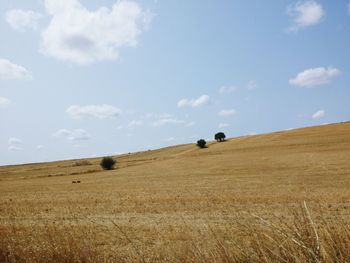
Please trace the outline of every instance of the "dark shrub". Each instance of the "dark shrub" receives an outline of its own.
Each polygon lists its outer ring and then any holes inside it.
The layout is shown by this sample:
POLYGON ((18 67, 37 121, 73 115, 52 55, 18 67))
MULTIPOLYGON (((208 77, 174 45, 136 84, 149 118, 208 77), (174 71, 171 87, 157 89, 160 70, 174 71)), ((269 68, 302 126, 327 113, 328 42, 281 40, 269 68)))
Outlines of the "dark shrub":
POLYGON ((201 139, 197 141, 197 146, 200 148, 205 148, 206 146, 206 141, 203 139, 201 139))
POLYGON ((224 141, 226 137, 224 133, 222 132, 218 132, 220 133, 216 133, 215 136, 215 140, 219 141, 220 142, 224 141))
POLYGON ((112 157, 105 157, 101 160, 100 164, 101 166, 104 170, 109 170, 113 169, 116 163, 116 159, 115 161, 112 157))

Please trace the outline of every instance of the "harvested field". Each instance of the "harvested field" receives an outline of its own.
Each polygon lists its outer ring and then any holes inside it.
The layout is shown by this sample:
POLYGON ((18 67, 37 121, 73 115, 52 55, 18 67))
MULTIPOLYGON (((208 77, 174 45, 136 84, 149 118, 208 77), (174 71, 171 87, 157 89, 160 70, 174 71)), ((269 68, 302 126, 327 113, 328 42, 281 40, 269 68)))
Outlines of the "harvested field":
POLYGON ((252 136, 233 138, 221 143, 211 141, 206 149, 199 149, 194 144, 177 146, 151 151, 134 153, 115 157, 118 163, 116 170, 103 171, 99 166, 100 158, 0 167, 0 262, 350 262, 350 123, 341 123, 252 136), (79 184, 71 183, 80 180, 79 184))

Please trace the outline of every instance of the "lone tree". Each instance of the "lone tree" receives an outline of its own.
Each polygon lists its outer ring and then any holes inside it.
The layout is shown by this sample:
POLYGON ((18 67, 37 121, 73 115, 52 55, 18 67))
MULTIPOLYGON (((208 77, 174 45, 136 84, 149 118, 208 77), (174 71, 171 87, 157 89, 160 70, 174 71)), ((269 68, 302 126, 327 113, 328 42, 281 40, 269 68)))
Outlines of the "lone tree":
POLYGON ((203 139, 201 139, 197 141, 197 146, 200 148, 205 148, 206 146, 206 141, 203 139))
POLYGON ((101 160, 100 165, 104 170, 112 170, 114 167, 116 163, 116 159, 115 161, 112 157, 105 157, 101 160))
POLYGON ((222 132, 218 132, 220 133, 216 133, 215 136, 215 141, 216 139, 219 143, 220 142, 224 141, 226 137, 224 133, 222 132))

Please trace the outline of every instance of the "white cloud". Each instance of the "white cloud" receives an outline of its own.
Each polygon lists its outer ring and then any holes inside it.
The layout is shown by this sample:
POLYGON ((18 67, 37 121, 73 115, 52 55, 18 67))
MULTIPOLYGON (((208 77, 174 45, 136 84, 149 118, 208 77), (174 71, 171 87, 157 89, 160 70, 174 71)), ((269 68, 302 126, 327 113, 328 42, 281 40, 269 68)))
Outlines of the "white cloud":
POLYGON ((319 110, 313 114, 312 117, 314 119, 319 119, 325 116, 325 111, 323 110, 319 110))
POLYGON ((288 28, 288 31, 298 31, 299 29, 315 25, 321 22, 325 14, 322 5, 313 0, 309 0, 307 1, 298 1, 293 7, 289 7, 287 10, 287 14, 291 17, 292 17, 293 21, 292 25, 288 28))
POLYGON ((163 118, 165 119, 160 119, 154 122, 153 121, 153 126, 158 127, 170 124, 183 124, 184 122, 183 120, 179 120, 174 118, 163 118))
POLYGON ((191 102, 187 99, 180 99, 182 100, 178 101, 177 106, 180 108, 186 107, 190 107, 191 106, 191 102))
POLYGON ((230 125, 226 123, 220 123, 218 126, 218 128, 223 128, 231 126, 230 125))
POLYGON ((231 116, 237 114, 237 111, 234 109, 227 109, 225 110, 221 110, 218 114, 219 116, 228 117, 226 116, 231 116))
POLYGON ((6 107, 11 104, 11 102, 8 98, 2 97, 0 97, 0 109, 2 107, 6 107))
POLYGON ((129 46, 134 47, 138 45, 138 37, 150 24, 152 17, 150 12, 142 10, 138 3, 131 1, 117 1, 110 9, 106 7, 101 7, 93 12, 87 9, 77 0, 64 1, 58 0, 45 0, 45 5, 47 13, 52 17, 48 27, 43 31, 42 36, 41 51, 46 55, 60 60, 64 60, 82 64, 86 64, 101 60, 113 60, 118 58, 118 50, 123 47, 129 46))
POLYGON ((38 25, 38 20, 39 20, 41 16, 42 15, 38 13, 30 10, 26 10, 14 9, 6 12, 5 18, 7 23, 13 28, 16 30, 20 31, 24 31, 26 29, 37 29, 38 25))
POLYGON ((72 118, 77 119, 81 119, 85 117, 91 117, 100 119, 113 118, 117 117, 121 114, 121 110, 113 106, 105 104, 101 105, 85 105, 87 106, 74 105, 70 106, 66 111, 72 118))
POLYGON ((71 133, 72 132, 66 129, 61 129, 52 134, 54 137, 68 137, 71 133))
POLYGON ((22 144, 22 140, 18 138, 12 137, 13 138, 9 138, 8 143, 8 145, 18 145, 22 144))
POLYGON ((181 99, 177 104, 178 107, 181 108, 188 107, 192 107, 194 108, 202 106, 208 104, 210 100, 210 97, 207 95, 202 95, 196 99, 191 99, 191 100, 184 98, 186 99, 181 99))
POLYGON ((258 86, 256 82, 257 81, 251 80, 250 80, 247 85, 247 89, 249 90, 253 90, 257 88, 258 86))
POLYGON ((87 140, 91 138, 91 137, 85 130, 81 129, 77 129, 69 130, 65 129, 61 129, 52 134, 52 136, 60 138, 65 138, 69 140, 75 141, 76 140, 87 140))
POLYGON ((142 121, 132 120, 128 125, 129 128, 134 128, 139 127, 144 125, 144 122, 142 121))
POLYGON ((199 107, 209 103, 210 97, 207 95, 203 95, 201 96, 192 103, 192 107, 199 107))
POLYGON ((220 94, 231 93, 232 93, 238 90, 238 87, 234 86, 222 86, 221 88, 220 86, 219 92, 220 94))
POLYGON ((323 68, 325 67, 318 67, 320 68, 315 68, 307 69, 300 73, 294 78, 289 80, 289 83, 292 85, 309 88, 326 84, 330 83, 331 79, 339 75, 342 72, 338 69, 333 67, 323 68))
POLYGON ((0 58, 0 79, 8 80, 23 79, 31 79, 32 77, 31 73, 28 70, 21 66, 13 63, 6 59, 4 59, 0 58))
POLYGON ((8 143, 8 150, 13 151, 18 151, 23 149, 19 146, 22 144, 22 140, 18 138, 12 137, 13 138, 9 138, 8 143))
POLYGON ((18 151, 22 150, 22 148, 14 145, 10 145, 9 147, 8 145, 8 150, 13 151, 18 151))
POLYGON ((37 150, 41 150, 45 148, 45 146, 41 145, 37 145, 36 148, 37 150))

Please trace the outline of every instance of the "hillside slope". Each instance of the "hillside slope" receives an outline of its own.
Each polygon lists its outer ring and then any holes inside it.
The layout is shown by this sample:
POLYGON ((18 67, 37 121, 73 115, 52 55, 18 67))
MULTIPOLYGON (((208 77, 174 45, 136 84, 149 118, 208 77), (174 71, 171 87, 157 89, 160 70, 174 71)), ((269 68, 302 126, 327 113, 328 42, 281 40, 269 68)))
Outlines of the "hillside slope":
POLYGON ((89 165, 79 164, 79 160, 63 161, 48 163, 11 166, 0 167, 0 180, 11 179, 22 179, 26 178, 65 175, 76 175, 81 176, 98 174, 104 176, 111 177, 128 175, 157 177, 180 176, 190 173, 195 174, 243 176, 274 175, 295 175, 299 176, 310 175, 314 177, 326 175, 330 177, 339 174, 348 174, 350 167, 349 159, 350 155, 350 123, 341 123, 272 133, 260 135, 239 137, 228 140, 222 143, 210 142, 207 149, 198 149, 194 144, 169 147, 157 150, 134 153, 115 157, 118 161, 118 170, 103 172, 99 166, 100 158, 88 159, 89 165))
POLYGON ((142 193, 159 195, 166 194, 171 199, 181 193, 186 196, 190 194, 207 195, 212 194, 221 198, 223 193, 227 193, 231 197, 238 194, 242 198, 254 198, 258 195, 262 203, 267 198, 275 201, 282 202, 291 198, 301 200, 309 198, 323 199, 328 200, 350 199, 350 123, 341 123, 293 130, 261 135, 234 138, 222 143, 210 142, 207 149, 199 149, 194 144, 188 145, 182 145, 151 151, 142 152, 116 157, 118 161, 118 168, 111 171, 103 171, 99 166, 100 158, 88 160, 87 165, 78 160, 56 162, 50 163, 0 167, 0 192, 10 192, 39 189, 44 192, 68 190, 93 191, 127 192, 132 195, 142 196, 142 193), (71 184, 72 180, 79 180, 83 182, 78 186, 71 184))
POLYGON ((193 144, 170 147, 162 149, 117 156, 118 168, 111 171, 103 171, 99 166, 100 158, 0 167, 0 234, 3 238, 0 242, 0 260, 2 251, 12 248, 19 259, 31 259, 27 262, 74 262, 78 258, 85 262, 109 261, 124 262, 257 262, 265 260, 269 262, 311 262, 309 251, 317 251, 317 240, 311 238, 313 231, 309 214, 301 213, 305 201, 317 225, 325 254, 323 262, 348 262, 350 247, 350 123, 341 123, 252 136, 233 138, 221 143, 211 141, 207 149, 199 149, 193 144), (260 220, 256 221, 256 215, 272 222, 281 228, 286 234, 265 228, 270 225, 260 220), (305 238, 303 242, 311 247, 306 251, 287 236, 305 238), (80 184, 73 184, 72 180, 81 180, 80 184), (92 254, 86 259, 87 251, 92 254), (67 255, 72 259, 60 258, 67 255))

